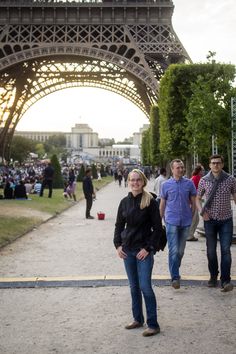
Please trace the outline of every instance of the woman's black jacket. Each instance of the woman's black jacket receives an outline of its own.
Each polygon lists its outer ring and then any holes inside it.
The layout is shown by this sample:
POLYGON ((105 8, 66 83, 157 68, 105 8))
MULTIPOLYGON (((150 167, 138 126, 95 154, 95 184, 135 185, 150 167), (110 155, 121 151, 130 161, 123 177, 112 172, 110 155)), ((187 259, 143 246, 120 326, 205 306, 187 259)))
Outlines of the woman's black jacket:
POLYGON ((132 250, 138 250, 144 247, 148 252, 152 251, 155 252, 160 250, 159 246, 162 232, 162 225, 159 210, 159 206, 157 202, 154 198, 151 201, 149 206, 141 210, 140 205, 142 194, 141 193, 134 197, 132 193, 130 192, 127 197, 123 198, 120 203, 118 210, 113 241, 116 248, 122 245, 123 247, 132 250))

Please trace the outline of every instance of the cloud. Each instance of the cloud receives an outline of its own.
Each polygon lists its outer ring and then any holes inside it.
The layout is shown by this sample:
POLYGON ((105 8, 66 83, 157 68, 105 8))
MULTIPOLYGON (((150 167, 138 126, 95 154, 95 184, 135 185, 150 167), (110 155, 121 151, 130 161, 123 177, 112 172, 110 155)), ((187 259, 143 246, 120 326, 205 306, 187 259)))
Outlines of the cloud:
POLYGON ((233 45, 236 35, 235 17, 236 9, 236 0, 207 0, 203 1, 195 0, 174 0, 175 8, 173 18, 173 23, 175 31, 192 59, 197 62, 202 61, 202 62, 206 61, 206 55, 209 50, 217 52, 217 60, 225 62, 229 62, 236 63, 236 52, 233 45))

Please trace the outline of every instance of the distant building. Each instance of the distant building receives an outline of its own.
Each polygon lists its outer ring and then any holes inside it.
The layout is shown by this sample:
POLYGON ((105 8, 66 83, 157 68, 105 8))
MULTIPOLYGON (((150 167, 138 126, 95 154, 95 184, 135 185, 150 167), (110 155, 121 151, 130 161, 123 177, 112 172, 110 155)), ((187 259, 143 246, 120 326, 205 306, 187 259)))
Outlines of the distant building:
MULTIPOLYGON (((132 141, 132 144, 115 144, 107 146, 99 146, 99 141, 98 134, 91 129, 88 124, 79 123, 71 128, 71 132, 63 132, 27 131, 15 131, 15 135, 24 137, 35 141, 42 142, 46 142, 50 136, 61 134, 65 135, 66 139, 66 148, 72 152, 72 156, 77 156, 82 155, 81 153, 91 156, 95 159, 102 161, 113 161, 116 159, 128 159, 133 160, 140 161, 142 137, 142 133, 149 128, 149 124, 145 124, 139 131, 138 133, 134 133, 132 137, 124 141, 132 141)), ((111 139, 105 139, 101 139, 103 144, 111 142, 111 139)))
POLYGON ((124 159, 140 161, 141 157, 140 155, 141 153, 140 148, 138 145, 124 144, 113 144, 115 145, 96 148, 87 148, 83 149, 83 152, 93 156, 100 161, 107 161, 111 162, 118 159, 124 159))
POLYGON ((144 124, 139 130, 139 132, 137 132, 133 133, 133 143, 134 145, 138 145, 140 148, 142 144, 142 138, 143 132, 147 130, 148 129, 150 125, 148 124, 144 124))
POLYGON ((79 124, 74 125, 76 126, 71 128, 71 132, 59 132, 53 131, 55 132, 35 131, 15 131, 14 135, 24 137, 35 141, 42 142, 46 142, 50 136, 62 134, 66 136, 66 148, 75 150, 79 150, 90 147, 98 147, 98 133, 93 132, 92 128, 89 127, 88 124, 79 124))
POLYGON ((102 138, 100 139, 99 140, 99 146, 110 146, 114 144, 115 142, 114 138, 110 139, 112 138, 102 138))
POLYGON ((21 136, 25 138, 30 139, 34 141, 42 142, 46 142, 51 136, 60 134, 64 134, 66 133, 58 132, 54 132, 36 131, 15 131, 14 134, 14 136, 21 136))
POLYGON ((93 132, 92 128, 89 127, 88 124, 79 124, 81 123, 74 125, 76 126, 71 128, 71 133, 66 133, 67 147, 67 148, 71 148, 77 150, 78 150, 90 147, 98 147, 98 133, 93 132))

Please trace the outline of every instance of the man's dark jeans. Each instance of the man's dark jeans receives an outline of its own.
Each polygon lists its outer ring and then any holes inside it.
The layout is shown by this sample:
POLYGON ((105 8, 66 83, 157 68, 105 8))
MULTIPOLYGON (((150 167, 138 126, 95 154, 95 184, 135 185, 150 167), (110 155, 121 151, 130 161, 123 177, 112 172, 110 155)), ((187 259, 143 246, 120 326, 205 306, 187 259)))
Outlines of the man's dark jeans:
POLYGON ((221 283, 228 282, 231 280, 230 273, 232 260, 231 259, 231 254, 230 247, 232 242, 233 232, 233 222, 232 218, 225 220, 214 220, 204 221, 204 225, 205 229, 207 250, 208 266, 211 277, 216 278, 219 272, 218 266, 217 251, 217 234, 219 234, 220 247, 221 251, 221 283))
POLYGON ((93 200, 93 196, 91 195, 85 197, 86 199, 86 217, 87 219, 90 215, 90 211, 92 207, 93 200))
POLYGON ((42 183, 40 194, 41 198, 43 195, 43 193, 46 186, 48 186, 49 191, 48 196, 48 198, 51 198, 52 196, 52 188, 53 182, 50 178, 50 180, 46 179, 44 179, 42 183))

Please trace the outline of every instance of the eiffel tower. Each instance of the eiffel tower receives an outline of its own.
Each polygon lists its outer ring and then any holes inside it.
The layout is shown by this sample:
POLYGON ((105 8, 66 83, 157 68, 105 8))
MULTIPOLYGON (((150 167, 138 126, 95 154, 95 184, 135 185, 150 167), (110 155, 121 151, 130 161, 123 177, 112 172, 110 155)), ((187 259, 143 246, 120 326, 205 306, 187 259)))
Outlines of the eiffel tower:
POLYGON ((106 89, 117 93, 127 98, 140 108, 149 117, 150 106, 158 101, 159 80, 168 66, 172 63, 182 63, 191 60, 173 29, 172 18, 175 4, 170 0, 1 0, 0 5, 0 158, 8 160, 11 141, 16 127, 19 121, 28 108, 41 98, 55 91, 70 87, 96 87, 106 89))

